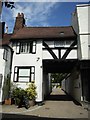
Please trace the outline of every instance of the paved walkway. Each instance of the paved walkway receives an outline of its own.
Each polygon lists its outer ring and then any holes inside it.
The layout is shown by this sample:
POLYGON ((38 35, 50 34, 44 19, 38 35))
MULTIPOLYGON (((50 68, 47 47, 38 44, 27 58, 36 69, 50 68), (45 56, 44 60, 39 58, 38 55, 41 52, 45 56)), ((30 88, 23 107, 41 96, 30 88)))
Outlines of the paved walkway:
POLYGON ((30 115, 33 116, 40 118, 40 117, 47 118, 69 118, 67 119, 71 118, 69 119, 83 118, 83 120, 85 120, 85 118, 88 118, 88 111, 81 106, 80 105, 76 105, 74 101, 72 101, 72 99, 68 96, 60 89, 53 89, 51 96, 49 96, 42 106, 35 105, 34 107, 30 107, 28 110, 23 107, 24 108, 18 108, 14 105, 3 105, 1 111, 2 109, 2 113, 3 113, 14 115, 14 114, 21 115, 25 115, 26 117, 26 114, 29 118, 30 115))

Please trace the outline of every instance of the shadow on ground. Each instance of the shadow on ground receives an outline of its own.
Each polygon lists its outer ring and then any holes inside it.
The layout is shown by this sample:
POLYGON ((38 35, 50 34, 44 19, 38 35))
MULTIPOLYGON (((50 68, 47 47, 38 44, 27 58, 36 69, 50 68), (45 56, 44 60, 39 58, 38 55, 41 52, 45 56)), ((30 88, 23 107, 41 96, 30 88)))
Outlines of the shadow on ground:
POLYGON ((71 97, 70 97, 67 95, 49 95, 44 99, 48 100, 57 101, 72 101, 71 97))
POLYGON ((81 118, 74 118, 76 119, 70 118, 53 118, 41 117, 28 115, 12 114, 8 114, 4 113, 2 115, 2 119, 0 120, 13 120, 11 119, 15 120, 19 119, 20 120, 87 120, 89 119, 81 118))
POLYGON ((45 100, 58 101, 73 101, 75 103, 73 104, 80 105, 81 105, 79 102, 74 99, 69 95, 66 93, 66 95, 48 95, 45 99, 45 100))

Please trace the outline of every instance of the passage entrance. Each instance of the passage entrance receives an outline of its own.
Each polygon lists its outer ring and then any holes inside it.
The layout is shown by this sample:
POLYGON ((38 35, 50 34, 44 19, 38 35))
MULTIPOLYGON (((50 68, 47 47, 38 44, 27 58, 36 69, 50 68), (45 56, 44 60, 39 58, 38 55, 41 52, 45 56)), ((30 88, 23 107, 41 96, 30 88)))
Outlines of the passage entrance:
MULTIPOLYGON (((50 60, 43 60, 43 86, 44 92, 43 90, 44 94, 43 92, 44 96, 48 96, 46 95, 50 94, 52 86, 52 84, 50 80, 51 80, 50 75, 52 73, 60 73, 65 74, 63 73, 67 74, 64 76, 66 77, 66 75, 70 74, 71 74, 72 71, 74 67, 78 65, 78 60, 76 59, 62 59, 56 60, 58 59, 52 59, 54 60, 48 59, 50 60)), ((71 83, 73 81, 72 79, 71 83)), ((68 83, 67 86, 69 86, 68 83)))

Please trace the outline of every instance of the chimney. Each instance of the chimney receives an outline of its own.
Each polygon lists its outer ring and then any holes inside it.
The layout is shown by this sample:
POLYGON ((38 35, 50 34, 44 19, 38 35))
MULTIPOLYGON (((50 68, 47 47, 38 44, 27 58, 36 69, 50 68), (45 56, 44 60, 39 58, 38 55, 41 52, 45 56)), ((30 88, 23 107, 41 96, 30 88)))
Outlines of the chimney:
POLYGON ((8 26, 6 26, 6 30, 5 33, 8 33, 8 26))
POLYGON ((25 22, 24 15, 23 13, 20 14, 19 12, 16 18, 14 29, 14 31, 12 32, 16 33, 17 31, 25 26, 25 22))

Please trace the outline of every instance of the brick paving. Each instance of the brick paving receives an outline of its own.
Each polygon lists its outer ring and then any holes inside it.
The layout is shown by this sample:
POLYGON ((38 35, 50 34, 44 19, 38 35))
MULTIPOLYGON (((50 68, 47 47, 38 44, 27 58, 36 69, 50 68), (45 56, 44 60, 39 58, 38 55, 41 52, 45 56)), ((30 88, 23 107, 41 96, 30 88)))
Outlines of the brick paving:
POLYGON ((43 119, 63 119, 61 120, 68 119, 66 120, 70 119, 70 120, 72 119, 77 120, 81 119, 85 120, 88 119, 88 111, 82 106, 78 105, 67 95, 60 89, 59 88, 57 89, 53 89, 53 90, 50 96, 45 100, 43 105, 41 106, 36 105, 34 106, 29 108, 28 110, 23 107, 22 108, 18 108, 14 105, 1 105, 2 109, 0 109, 3 114, 2 113, 3 118, 14 117, 14 118, 17 117, 23 118, 25 117, 34 119, 38 119, 38 120, 42 118, 43 119))

